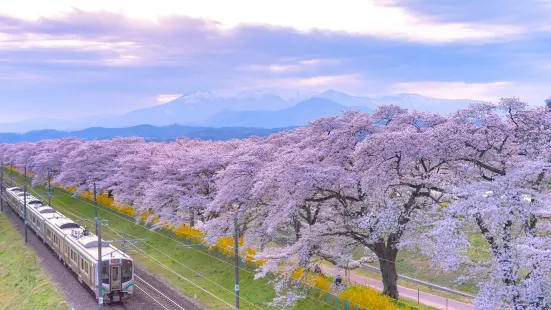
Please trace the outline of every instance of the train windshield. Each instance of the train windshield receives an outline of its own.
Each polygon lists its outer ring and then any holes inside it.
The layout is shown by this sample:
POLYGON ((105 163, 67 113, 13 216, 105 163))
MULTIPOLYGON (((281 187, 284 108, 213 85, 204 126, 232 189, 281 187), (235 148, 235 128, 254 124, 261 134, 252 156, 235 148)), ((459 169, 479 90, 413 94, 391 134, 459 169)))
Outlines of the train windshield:
POLYGON ((109 267, 109 262, 105 262, 105 261, 101 263, 102 268, 101 272, 102 282, 104 284, 109 284, 109 275, 108 271, 109 267))
POLYGON ((132 280, 132 270, 133 266, 132 261, 128 260, 123 260, 122 263, 122 283, 128 282, 128 281, 132 280))

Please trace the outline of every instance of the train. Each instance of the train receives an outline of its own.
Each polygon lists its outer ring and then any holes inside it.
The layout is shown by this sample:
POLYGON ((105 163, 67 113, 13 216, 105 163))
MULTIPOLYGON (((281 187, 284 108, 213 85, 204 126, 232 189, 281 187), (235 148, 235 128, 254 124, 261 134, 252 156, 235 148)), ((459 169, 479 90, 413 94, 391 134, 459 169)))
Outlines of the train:
MULTIPOLYGON (((6 188, 3 196, 10 206, 20 217, 24 218, 24 204, 26 199, 27 211, 27 225, 39 238, 45 244, 51 248, 62 264, 71 269, 78 277, 79 282, 90 288, 95 293, 98 289, 98 283, 101 283, 103 294, 100 299, 105 303, 121 302, 126 299, 131 298, 134 292, 134 262, 130 256, 103 240, 99 241, 97 236, 89 231, 86 227, 82 227, 40 200, 18 187, 6 188), (101 279, 98 279, 98 246, 101 246, 101 279)), ((100 296, 96 293, 96 297, 98 300, 100 296)))

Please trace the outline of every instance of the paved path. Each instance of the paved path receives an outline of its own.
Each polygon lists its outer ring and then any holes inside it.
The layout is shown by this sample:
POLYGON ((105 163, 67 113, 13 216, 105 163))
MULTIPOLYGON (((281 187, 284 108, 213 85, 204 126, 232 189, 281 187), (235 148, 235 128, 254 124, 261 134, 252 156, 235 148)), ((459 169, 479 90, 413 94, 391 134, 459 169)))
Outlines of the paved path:
MULTIPOLYGON (((460 310, 472 310, 474 306, 468 304, 427 293, 419 292, 419 303, 439 309, 460 310)), ((350 277, 350 281, 365 285, 380 291, 384 289, 381 281, 362 276, 351 272, 350 277)), ((399 293, 401 298, 412 300, 417 302, 418 298, 418 291, 400 286, 399 287, 399 293)), ((322 271, 327 274, 335 275, 339 272, 335 269, 324 266, 322 266, 322 271)), ((341 276, 345 275, 341 272, 341 276)))

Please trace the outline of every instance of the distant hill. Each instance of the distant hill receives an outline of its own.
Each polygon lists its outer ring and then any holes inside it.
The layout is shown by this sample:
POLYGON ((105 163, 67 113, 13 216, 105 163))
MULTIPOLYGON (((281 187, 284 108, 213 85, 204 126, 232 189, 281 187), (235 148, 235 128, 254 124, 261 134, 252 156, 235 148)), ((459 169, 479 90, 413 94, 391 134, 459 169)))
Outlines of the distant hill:
POLYGON ((296 127, 267 129, 265 128, 250 128, 242 127, 222 128, 200 127, 173 125, 159 127, 151 125, 140 125, 126 128, 109 128, 95 127, 77 131, 68 131, 46 130, 31 131, 23 134, 9 133, 0 133, 0 143, 14 143, 26 141, 30 142, 34 142, 47 139, 56 139, 70 137, 82 138, 88 140, 107 139, 111 139, 115 137, 130 137, 137 136, 142 137, 149 141, 169 141, 184 137, 195 138, 206 140, 219 140, 240 139, 255 136, 265 137, 277 132, 294 128, 296 127))

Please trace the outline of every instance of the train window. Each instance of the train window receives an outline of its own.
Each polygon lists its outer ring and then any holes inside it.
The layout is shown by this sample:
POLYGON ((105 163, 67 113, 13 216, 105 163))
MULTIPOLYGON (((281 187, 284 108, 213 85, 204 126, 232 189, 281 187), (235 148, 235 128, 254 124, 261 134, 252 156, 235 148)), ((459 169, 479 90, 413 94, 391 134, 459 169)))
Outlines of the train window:
POLYGON ((102 283, 107 284, 109 284, 109 274, 108 272, 109 266, 108 262, 102 262, 101 265, 102 266, 101 273, 102 283))
POLYGON ((83 271, 87 274, 89 274, 89 267, 87 262, 84 262, 84 266, 83 271))
POLYGON ((118 268, 112 268, 111 271, 111 280, 112 282, 120 280, 118 278, 119 275, 118 272, 118 268))
POLYGON ((65 255, 69 254, 68 253, 68 245, 66 244, 64 244, 65 250, 65 255))
POLYGON ((121 274, 122 272, 122 282, 124 283, 130 281, 132 278, 132 261, 128 260, 123 260, 121 274))

